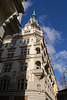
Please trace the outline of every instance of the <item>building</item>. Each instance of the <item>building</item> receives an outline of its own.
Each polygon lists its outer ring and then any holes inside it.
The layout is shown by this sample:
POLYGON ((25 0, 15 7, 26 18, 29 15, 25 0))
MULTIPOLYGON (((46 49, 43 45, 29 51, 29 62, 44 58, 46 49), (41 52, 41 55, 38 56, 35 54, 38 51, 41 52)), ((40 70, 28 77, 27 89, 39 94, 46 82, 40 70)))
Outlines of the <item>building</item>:
POLYGON ((2 99, 3 100, 55 100, 54 91, 54 80, 52 74, 52 67, 49 55, 47 51, 47 50, 44 38, 44 31, 40 29, 39 25, 36 19, 36 17, 35 10, 32 15, 32 16, 29 21, 22 30, 23 31, 19 34, 15 34, 12 36, 6 36, 3 41, 3 44, 0 49, 0 57, 1 65, 0 70, 1 68, 0 79, 0 100, 2 99))
POLYGON ((57 99, 58 100, 67 100, 67 88, 59 91, 58 90, 57 99))
POLYGON ((53 69, 53 66, 52 68, 52 76, 54 80, 54 90, 55 100, 57 100, 57 95, 59 90, 57 84, 55 76, 53 69))
POLYGON ((20 28, 20 22, 22 14, 24 14, 24 2, 28 0, 0 0, 0 38, 3 38, 3 36, 13 34, 19 33, 21 31, 20 28))

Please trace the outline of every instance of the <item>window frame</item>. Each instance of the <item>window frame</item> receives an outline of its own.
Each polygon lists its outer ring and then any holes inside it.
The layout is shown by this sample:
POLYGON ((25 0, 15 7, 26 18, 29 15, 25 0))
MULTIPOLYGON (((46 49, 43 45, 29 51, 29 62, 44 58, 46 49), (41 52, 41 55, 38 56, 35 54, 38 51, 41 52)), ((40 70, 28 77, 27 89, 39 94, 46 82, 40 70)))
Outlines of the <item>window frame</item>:
POLYGON ((10 72, 12 68, 12 63, 5 63, 4 65, 3 72, 10 72))
POLYGON ((23 78, 21 78, 17 80, 17 89, 19 90, 23 90, 27 89, 28 80, 23 78))

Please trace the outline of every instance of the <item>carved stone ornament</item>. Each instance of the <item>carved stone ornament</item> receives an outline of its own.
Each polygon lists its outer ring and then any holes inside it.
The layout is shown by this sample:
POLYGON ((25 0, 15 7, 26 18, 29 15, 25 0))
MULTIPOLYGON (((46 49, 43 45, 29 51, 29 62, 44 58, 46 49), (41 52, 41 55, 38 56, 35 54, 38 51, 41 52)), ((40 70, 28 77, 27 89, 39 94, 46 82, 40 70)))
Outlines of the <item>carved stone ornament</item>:
POLYGON ((37 89, 40 90, 41 90, 41 85, 39 84, 37 84, 37 89))

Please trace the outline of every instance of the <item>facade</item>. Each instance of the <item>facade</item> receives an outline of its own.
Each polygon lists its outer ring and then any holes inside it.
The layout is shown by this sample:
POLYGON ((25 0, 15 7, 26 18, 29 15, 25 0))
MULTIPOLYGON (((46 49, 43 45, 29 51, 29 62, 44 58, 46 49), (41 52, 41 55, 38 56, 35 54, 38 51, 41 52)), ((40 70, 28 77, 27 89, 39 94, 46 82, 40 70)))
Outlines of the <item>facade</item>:
POLYGON ((22 30, 23 31, 19 34, 15 34, 12 36, 6 36, 3 41, 3 44, 0 49, 0 59, 1 63, 0 67, 1 71, 0 76, 0 100, 2 99, 3 100, 55 100, 54 91, 54 81, 52 71, 52 67, 49 55, 47 51, 47 50, 44 38, 44 33, 42 29, 41 31, 38 23, 36 19, 36 15, 34 10, 32 17, 22 30))

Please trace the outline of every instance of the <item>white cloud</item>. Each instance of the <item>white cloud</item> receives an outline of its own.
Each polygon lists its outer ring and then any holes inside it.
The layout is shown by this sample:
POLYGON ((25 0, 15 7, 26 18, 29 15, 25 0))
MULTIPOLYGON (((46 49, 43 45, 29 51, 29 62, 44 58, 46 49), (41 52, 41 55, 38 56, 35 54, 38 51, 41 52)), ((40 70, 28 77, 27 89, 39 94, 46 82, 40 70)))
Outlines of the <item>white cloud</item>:
POLYGON ((52 28, 43 26, 44 27, 42 27, 45 33, 45 36, 47 43, 52 44, 56 43, 57 41, 61 39, 61 34, 60 36, 61 32, 59 32, 52 28))
POLYGON ((67 65, 66 67, 67 63, 67 51, 63 50, 65 51, 61 51, 55 54, 53 60, 52 58, 53 64, 54 69, 59 69, 57 70, 61 73, 63 73, 66 68, 67 70, 67 65), (62 70, 63 70, 63 71, 62 72, 62 70))
POLYGON ((62 58, 67 59, 67 51, 65 49, 64 51, 60 51, 60 52, 56 54, 56 59, 59 58, 64 59, 62 58))
POLYGON ((62 68, 61 64, 56 64, 58 63, 54 64, 53 68, 55 69, 53 70, 57 69, 60 73, 64 72, 62 70, 62 68))
POLYGON ((41 15, 38 20, 40 24, 44 25, 45 20, 47 16, 48 15, 41 15))
POLYGON ((45 44, 47 45, 47 49, 50 54, 52 55, 57 52, 55 50, 54 47, 50 44, 45 44))
POLYGON ((57 81, 57 84, 59 88, 59 90, 62 90, 63 88, 59 81, 57 81))
POLYGON ((31 5, 32 7, 32 2, 28 1, 27 0, 24 4, 24 9, 27 10, 31 5))

